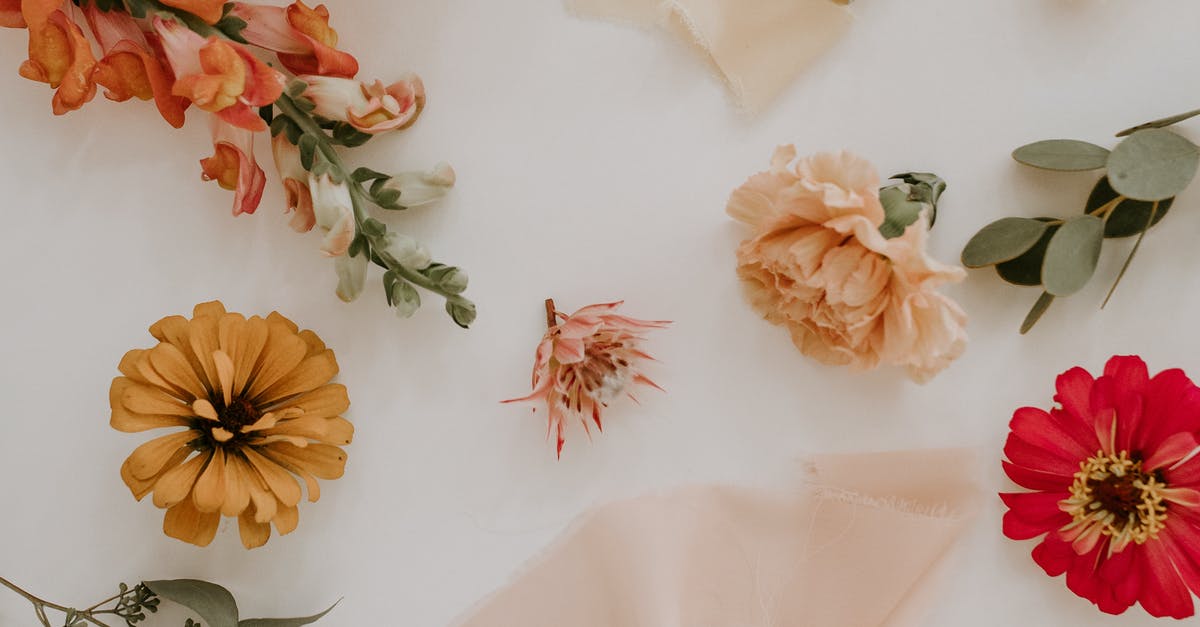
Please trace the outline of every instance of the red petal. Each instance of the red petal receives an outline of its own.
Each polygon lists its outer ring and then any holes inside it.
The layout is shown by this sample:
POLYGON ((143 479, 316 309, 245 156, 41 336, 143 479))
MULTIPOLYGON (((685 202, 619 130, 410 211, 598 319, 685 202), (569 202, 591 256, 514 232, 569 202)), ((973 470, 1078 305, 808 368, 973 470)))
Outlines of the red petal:
POLYGON ((1058 423, 1050 414, 1040 409, 1031 407, 1023 407, 1016 410, 1010 423, 1010 429, 1025 441, 1048 451, 1054 451, 1058 457, 1078 462, 1089 458, 1095 451, 1077 440, 1058 423))
POLYGON ((1113 356, 1106 365, 1104 377, 1110 384, 1110 393, 1112 397, 1112 406, 1117 409, 1118 421, 1117 449, 1128 450, 1132 444, 1133 434, 1137 432, 1142 416, 1143 394, 1149 382, 1149 376, 1145 362, 1136 356, 1113 356))
POLYGON ((1056 577, 1066 572, 1078 556, 1074 553, 1069 544, 1052 535, 1046 537, 1032 552, 1032 558, 1050 577, 1056 577))
POLYGON ((1183 431, 1200 431, 1200 392, 1190 379, 1180 369, 1171 369, 1159 373, 1152 378, 1145 395, 1145 414, 1155 419, 1145 421, 1135 438, 1135 448, 1140 450, 1149 449, 1171 435, 1183 431))
POLYGON ((1036 493, 1003 493, 999 495, 1010 511, 1005 514, 1003 520, 1003 531, 1005 536, 1015 540, 1023 540, 1033 538, 1060 528, 1071 522, 1072 517, 1060 510, 1058 502, 1068 497, 1067 493, 1034 492, 1036 493))
POLYGON ((1200 532, 1192 525, 1183 521, 1178 517, 1169 517, 1166 523, 1167 528, 1165 533, 1160 534, 1159 538, 1184 582, 1192 592, 1200 594, 1200 532))
POLYGON ((1141 562, 1141 572, 1143 579, 1139 600, 1144 609, 1152 615, 1158 617, 1186 618, 1194 614, 1193 604, 1189 591, 1176 571, 1164 544, 1156 541, 1150 541, 1140 546, 1144 552, 1144 558, 1141 562))
POLYGON ((1165 439, 1154 448, 1145 450, 1146 458, 1142 466, 1148 470, 1154 470, 1169 467, 1178 462, 1191 453, 1200 445, 1200 441, 1193 434, 1184 432, 1171 435, 1165 439))
POLYGON ((1101 556, 1108 550, 1109 541, 1102 541, 1086 554, 1078 556, 1072 563, 1067 573, 1067 585, 1070 590, 1079 596, 1098 604, 1112 594, 1110 585, 1097 576, 1101 556))
POLYGON ((1096 575, 1105 582, 1107 593, 1103 601, 1097 604, 1102 611, 1111 614, 1120 614, 1136 603, 1141 581, 1140 572, 1136 562, 1141 551, 1135 546, 1129 546, 1125 550, 1110 556, 1102 562, 1096 575))
POLYGON ((1067 459, 1053 452, 1036 446, 1024 440, 1014 432, 1009 435, 1004 451, 1008 459, 1014 463, 1039 472, 1068 476, 1072 476, 1079 471, 1081 459, 1067 459))
POLYGON ((1064 410, 1076 417, 1079 421, 1086 422, 1091 415, 1090 394, 1094 379, 1090 373, 1080 367, 1075 367, 1058 376, 1056 382, 1056 393, 1054 400, 1060 404, 1064 410))
POLYGON ((1002 467, 1009 478, 1016 484, 1028 489, 1043 491, 1065 491, 1071 484, 1074 476, 1047 473, 1029 469, 1006 461, 1002 461, 1002 467))

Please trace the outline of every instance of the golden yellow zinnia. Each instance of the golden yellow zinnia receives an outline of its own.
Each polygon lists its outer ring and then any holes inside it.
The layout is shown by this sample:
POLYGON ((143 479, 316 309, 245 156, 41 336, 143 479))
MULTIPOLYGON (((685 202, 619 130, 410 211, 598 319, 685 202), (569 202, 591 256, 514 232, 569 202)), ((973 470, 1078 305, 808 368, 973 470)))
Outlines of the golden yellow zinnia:
POLYGON ((242 543, 249 549, 264 545, 270 537, 272 522, 280 534, 288 534, 298 526, 298 504, 303 494, 296 476, 304 480, 309 501, 318 501, 321 492, 316 479, 337 479, 343 474, 347 454, 338 446, 351 443, 354 427, 339 415, 350 406, 345 386, 329 382, 339 371, 333 352, 311 330, 300 331, 295 324, 275 311, 264 319, 229 312, 217 301, 197 305, 190 320, 178 315, 164 318, 149 328, 159 343, 151 349, 133 349, 124 356, 110 390, 111 426, 122 432, 138 432, 159 428, 185 428, 139 445, 120 468, 122 478, 139 501, 152 491, 154 506, 166 509, 163 527, 166 535, 204 547, 213 540, 222 516, 237 516, 242 543))

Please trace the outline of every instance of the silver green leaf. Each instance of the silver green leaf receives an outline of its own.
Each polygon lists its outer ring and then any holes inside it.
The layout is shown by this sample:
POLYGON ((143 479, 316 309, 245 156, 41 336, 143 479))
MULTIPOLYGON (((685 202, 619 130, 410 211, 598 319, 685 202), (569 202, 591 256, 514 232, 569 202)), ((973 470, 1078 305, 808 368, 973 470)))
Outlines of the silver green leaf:
POLYGON ((1043 169, 1061 171, 1084 171, 1105 168, 1110 152, 1103 147, 1083 141, 1062 139, 1040 141, 1017 148, 1012 155, 1015 160, 1023 164, 1043 169))
POLYGON ((1040 319, 1055 299, 1055 296, 1044 291, 1027 315, 1020 328, 1020 333, 1023 335, 1030 331, 1033 327, 1040 319))
POLYGON ((322 618, 335 608, 340 601, 324 611, 312 616, 300 618, 262 619, 246 619, 239 622, 237 627, 300 627, 313 623, 322 618))
POLYGON ((235 599, 229 591, 219 585, 204 581, 187 579, 142 582, 147 588, 158 596, 187 607, 198 614, 206 627, 238 627, 238 611, 235 599))
POLYGON ((1048 245, 1042 269, 1042 279, 1047 293, 1056 296, 1065 296, 1075 293, 1085 285, 1095 271, 1103 240, 1104 221, 1100 218, 1088 215, 1080 215, 1067 220, 1052 237, 1048 245))
POLYGON ((985 267, 1015 259, 1030 250, 1039 240, 1050 225, 1046 222, 1027 218, 1009 217, 994 222, 984 227, 968 242, 961 256, 961 260, 964 266, 972 268, 985 267))
POLYGON ((1200 151, 1195 144, 1173 132, 1157 128, 1152 128, 1134 132, 1114 148, 1108 160, 1108 179, 1114 190, 1130 199, 1146 201, 1164 200, 1175 196, 1184 190, 1193 179, 1200 164, 1200 151))

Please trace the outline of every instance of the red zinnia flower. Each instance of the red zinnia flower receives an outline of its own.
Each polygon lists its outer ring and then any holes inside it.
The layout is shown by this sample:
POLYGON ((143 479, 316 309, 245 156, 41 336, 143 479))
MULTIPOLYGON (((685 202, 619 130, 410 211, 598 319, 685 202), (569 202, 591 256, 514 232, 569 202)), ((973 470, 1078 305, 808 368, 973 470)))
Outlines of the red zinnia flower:
POLYGON ((1015 411, 1005 449, 1004 471, 1016 483, 1034 492, 1000 494, 1009 509, 1003 520, 1004 535, 1019 540, 1045 536, 1031 556, 1051 577, 1065 574, 1068 588, 1109 614, 1119 614, 1137 602, 1153 616, 1183 618, 1194 614, 1190 591, 1200 594, 1200 438, 1200 390, 1180 369, 1170 369, 1149 378, 1145 363, 1138 357, 1120 356, 1110 359, 1102 376, 1095 378, 1079 366, 1058 376, 1055 400, 1062 406, 1049 412, 1027 407, 1015 411))

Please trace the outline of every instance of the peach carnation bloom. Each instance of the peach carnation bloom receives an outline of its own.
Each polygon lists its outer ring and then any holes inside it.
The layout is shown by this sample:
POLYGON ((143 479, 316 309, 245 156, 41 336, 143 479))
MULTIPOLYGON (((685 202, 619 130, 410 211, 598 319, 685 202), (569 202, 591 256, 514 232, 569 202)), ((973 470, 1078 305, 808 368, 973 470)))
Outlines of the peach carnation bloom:
POLYGON ((966 274, 961 268, 943 265, 925 254, 927 227, 924 218, 909 226, 899 238, 887 239, 879 232, 886 215, 878 197, 880 178, 869 162, 849 153, 821 154, 797 160, 794 146, 777 148, 769 170, 755 175, 730 195, 727 213, 754 228, 754 234, 737 249, 738 271, 751 304, 769 321, 787 327, 796 346, 805 354, 829 365, 848 365, 857 370, 871 369, 882 363, 904 366, 912 379, 923 383, 950 364, 966 349, 965 314, 957 304, 936 291, 937 286, 962 280, 966 274))
POLYGON ((602 409, 621 396, 633 397, 629 390, 634 383, 662 389, 642 373, 642 362, 654 359, 641 350, 644 332, 669 326, 668 321, 644 321, 616 314, 623 302, 589 305, 568 316, 555 310, 552 299, 546 302, 548 330, 537 349, 533 373, 533 391, 527 396, 504 402, 545 401, 548 411, 548 437, 553 431, 557 439, 557 455, 561 457, 567 417, 578 417, 588 431, 588 418, 602 431, 602 409))
POLYGON ((253 549, 269 541, 272 523, 281 535, 297 528, 302 489, 297 476, 304 482, 309 502, 320 499, 318 479, 341 478, 347 457, 341 446, 351 443, 354 428, 341 414, 350 406, 345 386, 329 382, 339 370, 333 354, 314 332, 303 330, 276 312, 265 318, 228 313, 219 301, 196 305, 192 319, 172 315, 154 324, 149 331, 160 342, 151 349, 129 351, 118 365, 123 376, 114 379, 110 388, 111 427, 124 432, 176 429, 137 447, 120 468, 122 478, 138 501, 151 494, 155 506, 166 510, 162 529, 167 535, 202 547, 212 542, 222 517, 236 517, 244 547, 253 549))

